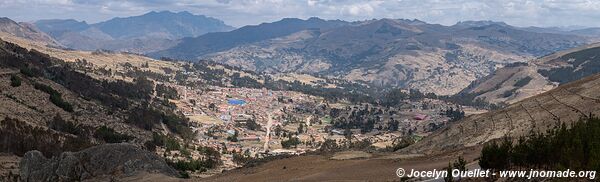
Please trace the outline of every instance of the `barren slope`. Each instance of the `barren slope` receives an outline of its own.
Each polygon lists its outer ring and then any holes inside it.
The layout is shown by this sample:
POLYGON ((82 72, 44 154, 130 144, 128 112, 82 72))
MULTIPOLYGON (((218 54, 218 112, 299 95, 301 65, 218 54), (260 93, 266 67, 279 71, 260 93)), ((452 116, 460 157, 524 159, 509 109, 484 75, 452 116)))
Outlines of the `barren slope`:
POLYGON ((512 64, 497 70, 490 75, 480 80, 475 81, 467 88, 462 91, 462 93, 475 94, 480 98, 493 103, 505 102, 508 103, 513 103, 524 99, 547 91, 557 87, 559 85, 591 75, 599 72, 596 65, 599 63, 598 59, 600 55, 600 44, 596 43, 558 52, 533 60, 528 63, 512 64))
POLYGON ((563 122, 568 124, 578 120, 581 117, 591 114, 600 115, 600 75, 594 75, 577 81, 562 85, 552 90, 526 99, 519 102, 514 103, 503 109, 482 114, 470 116, 432 134, 421 141, 402 150, 404 152, 429 154, 447 150, 479 145, 491 140, 507 136, 517 137, 527 135, 532 131, 544 131, 549 128, 559 125, 563 122))

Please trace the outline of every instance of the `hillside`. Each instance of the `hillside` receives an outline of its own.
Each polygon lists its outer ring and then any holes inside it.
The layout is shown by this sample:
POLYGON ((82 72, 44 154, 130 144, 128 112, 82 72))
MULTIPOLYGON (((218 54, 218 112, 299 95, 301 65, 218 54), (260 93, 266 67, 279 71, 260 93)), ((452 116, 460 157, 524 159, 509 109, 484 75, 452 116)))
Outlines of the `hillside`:
POLYGON ((467 147, 480 145, 488 141, 500 138, 506 136, 516 137, 529 135, 533 131, 546 131, 547 129, 559 126, 563 123, 570 124, 590 114, 598 115, 600 110, 600 94, 598 91, 600 88, 600 75, 596 74, 579 80, 562 85, 549 91, 523 100, 512 104, 503 109, 477 115, 473 115, 461 120, 435 132, 417 143, 402 150, 402 151, 412 153, 423 153, 428 154, 467 147))
MULTIPOLYGON (((173 137, 185 138, 191 136, 187 120, 171 109, 163 106, 160 98, 153 97, 155 82, 169 76, 165 70, 170 69, 172 73, 176 68, 169 68, 173 63, 161 65, 159 61, 147 61, 133 60, 137 55, 102 53, 90 53, 71 51, 46 47, 43 51, 47 51, 56 56, 77 57, 70 61, 64 61, 34 49, 28 49, 0 39, 0 104, 4 106, 0 110, 0 136, 4 139, 0 143, 0 153, 21 156, 32 150, 37 150, 41 154, 53 160, 64 152, 81 150, 96 145, 125 142, 133 145, 137 151, 144 149, 150 151, 153 159, 158 158, 148 143, 152 138, 154 132, 167 132, 173 137), (147 118, 143 122, 149 122, 143 127, 134 122, 138 112, 155 115, 155 119, 147 118), (144 67, 145 70, 136 70, 137 66, 144 67), (118 61, 108 62, 113 59, 123 59, 118 61), (110 63, 114 68, 107 68, 110 63), (164 121, 167 116, 170 121, 164 121), (105 66, 94 64, 101 63, 105 66)), ((3 35, 28 46, 35 47, 39 45, 18 37, 3 35)), ((103 171, 89 176, 84 176, 80 179, 97 178, 103 171)), ((144 171, 144 167, 134 168, 126 173, 144 171)), ((4 166, 0 171, 0 178, 5 179, 6 172, 4 166)), ((166 167, 165 161, 156 161, 166 167)), ((41 165, 34 162, 30 165, 41 165)))
POLYGON ((89 24, 84 21, 80 22, 72 19, 64 20, 40 20, 33 23, 41 30, 51 36, 63 45, 71 49, 84 50, 95 50, 102 49, 116 51, 125 51, 139 53, 145 53, 164 49, 175 45, 179 39, 186 37, 195 37, 206 33, 228 31, 234 28, 217 19, 200 15, 195 15, 185 11, 176 13, 168 11, 154 12, 155 11, 138 16, 117 18, 93 24, 89 24))
POLYGON ((348 22, 337 20, 331 20, 329 21, 317 18, 312 18, 305 20, 294 18, 286 18, 279 21, 271 23, 263 23, 259 25, 245 26, 235 30, 228 32, 210 33, 202 36, 191 38, 184 38, 181 43, 169 49, 149 54, 155 57, 168 57, 173 58, 194 60, 207 54, 228 50, 241 45, 254 43, 288 35, 304 30, 311 29, 329 29, 342 26, 349 24, 348 22))
POLYGON ((529 32, 502 23, 490 22, 465 22, 452 26, 446 26, 431 24, 417 20, 386 19, 347 23, 326 21, 313 18, 306 20, 285 19, 277 22, 245 27, 230 32, 209 34, 192 39, 185 39, 175 47, 149 55, 156 57, 170 57, 190 59, 206 59, 237 66, 254 71, 303 73, 328 76, 363 82, 378 86, 393 86, 417 89, 442 95, 449 95, 457 93, 468 85, 472 81, 490 74, 496 69, 510 63, 526 61, 534 57, 577 46, 587 42, 584 38, 576 36, 529 32), (259 36, 246 32, 268 32, 277 31, 283 27, 294 27, 270 36, 259 36), (320 26, 304 27, 297 24, 308 24, 318 22, 329 22, 327 27, 320 26))
POLYGON ((489 102, 496 103, 502 102, 509 103, 513 103, 544 92, 556 87, 561 84, 568 83, 599 72, 598 68, 600 52, 599 44, 592 44, 557 52, 534 60, 527 63, 513 64, 497 70, 488 76, 473 83, 467 88, 460 92, 466 94, 473 94, 480 98, 489 102))
POLYGON ((0 32, 4 32, 13 36, 19 37, 37 42, 41 44, 44 44, 53 46, 57 46, 59 44, 55 40, 43 32, 37 29, 33 25, 26 23, 18 23, 8 18, 4 17, 0 17, 0 32))

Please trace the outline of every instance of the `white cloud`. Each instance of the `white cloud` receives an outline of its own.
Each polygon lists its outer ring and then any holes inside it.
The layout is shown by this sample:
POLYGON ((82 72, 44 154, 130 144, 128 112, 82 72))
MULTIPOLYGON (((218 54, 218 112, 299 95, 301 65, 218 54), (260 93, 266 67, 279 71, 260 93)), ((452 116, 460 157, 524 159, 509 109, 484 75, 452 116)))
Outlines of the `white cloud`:
POLYGON ((0 16, 5 16, 23 21, 52 18, 72 18, 94 22, 105 20, 117 16, 128 16, 137 15, 154 10, 189 11, 196 14, 201 14, 218 18, 234 26, 240 26, 274 21, 287 17, 307 18, 316 16, 327 19, 358 20, 377 18, 395 18, 418 19, 432 23, 451 24, 463 20, 485 20, 504 21, 510 24, 522 26, 530 25, 541 26, 562 26, 573 25, 600 26, 600 1, 594 0, 454 0, 450 1, 442 0, 0 0, 0 16))

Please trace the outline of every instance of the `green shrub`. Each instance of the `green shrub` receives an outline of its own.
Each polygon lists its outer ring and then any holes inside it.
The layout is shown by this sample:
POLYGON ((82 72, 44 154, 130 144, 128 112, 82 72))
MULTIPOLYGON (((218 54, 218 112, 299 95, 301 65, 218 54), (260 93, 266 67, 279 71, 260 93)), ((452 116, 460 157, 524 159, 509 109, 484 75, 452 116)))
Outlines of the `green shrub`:
POLYGON ((514 86, 517 87, 522 87, 528 84, 532 79, 532 77, 528 76, 526 77, 525 77, 516 82, 515 82, 514 86))
POLYGON ((73 106, 69 103, 63 100, 63 99, 60 93, 52 88, 50 86, 39 83, 35 83, 34 86, 35 89, 42 91, 49 94, 50 96, 50 101, 55 105, 68 112, 73 112, 73 106))
POLYGON ((499 143, 493 142, 486 144, 482 150, 479 165, 484 169, 502 170, 516 167, 532 169, 545 169, 560 170, 564 169, 579 170, 600 170, 600 134, 600 119, 590 116, 581 119, 569 127, 563 123, 562 125, 543 133, 532 132, 528 137, 521 137, 514 145, 511 139, 506 138, 499 143))
POLYGON ((94 136, 99 139, 101 139, 108 143, 118 143, 125 142, 132 139, 134 137, 129 136, 129 135, 117 133, 114 129, 106 127, 107 126, 102 126, 96 130, 94 136))
POLYGON ((72 122, 64 120, 61 116, 57 114, 48 124, 48 127, 54 130, 69 133, 75 135, 80 135, 84 134, 82 130, 82 129, 72 122))
POLYGON ((50 96, 50 101, 57 106, 61 108, 65 111, 69 112, 73 112, 73 106, 69 103, 63 100, 64 99, 60 96, 62 95, 53 94, 51 95, 50 96))
POLYGON ((287 140, 281 141, 281 143, 282 147, 288 149, 293 147, 297 147, 298 144, 300 144, 300 140, 299 139, 295 137, 292 137, 287 140))
POLYGON ((173 137, 161 134, 154 132, 152 138, 152 140, 147 143, 146 146, 151 149, 157 146, 163 147, 168 151, 180 150, 181 148, 181 146, 177 140, 173 137))
POLYGON ((28 68, 21 68, 20 70, 20 74, 21 73, 26 76, 29 77, 35 77, 35 74, 32 69, 28 68))
POLYGON ((14 87, 18 87, 20 86, 22 81, 21 82, 21 78, 15 75, 11 75, 10 82, 11 80, 11 86, 14 87))

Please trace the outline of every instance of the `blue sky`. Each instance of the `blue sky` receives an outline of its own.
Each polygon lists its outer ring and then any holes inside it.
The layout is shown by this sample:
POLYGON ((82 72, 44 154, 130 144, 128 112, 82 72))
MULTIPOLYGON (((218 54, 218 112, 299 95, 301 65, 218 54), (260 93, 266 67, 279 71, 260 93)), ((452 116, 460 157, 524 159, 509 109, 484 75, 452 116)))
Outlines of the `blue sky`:
POLYGON ((431 23, 450 25, 462 20, 486 20, 503 21, 512 25, 523 26, 600 26, 600 0, 0 0, 0 16, 5 16, 18 21, 30 21, 42 19, 63 19, 72 18, 78 20, 84 20, 91 23, 107 20, 111 18, 138 15, 151 11, 187 11, 197 14, 202 14, 220 19, 233 26, 240 27, 246 25, 275 21, 287 17, 305 18, 312 17, 318 17, 326 19, 338 19, 351 21, 378 18, 395 18, 418 19, 431 23))

